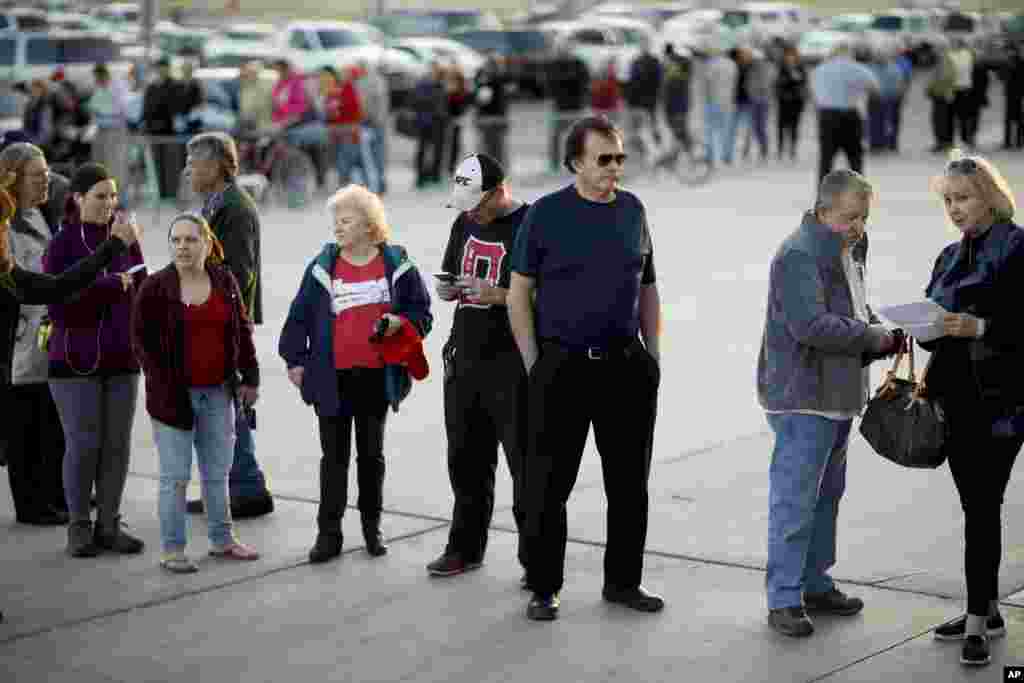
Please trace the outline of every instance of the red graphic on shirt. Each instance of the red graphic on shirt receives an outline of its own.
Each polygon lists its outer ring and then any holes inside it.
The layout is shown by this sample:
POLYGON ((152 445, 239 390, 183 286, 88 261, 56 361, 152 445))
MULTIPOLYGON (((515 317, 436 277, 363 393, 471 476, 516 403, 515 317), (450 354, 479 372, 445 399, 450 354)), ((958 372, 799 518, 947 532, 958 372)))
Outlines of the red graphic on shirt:
MULTIPOLYGON (((484 280, 493 287, 498 287, 503 261, 507 254, 505 246, 502 242, 489 242, 470 236, 464 246, 461 271, 462 277, 474 277, 484 280)), ((461 298, 462 305, 480 308, 488 308, 491 304, 481 304, 476 296, 464 294, 461 298)))

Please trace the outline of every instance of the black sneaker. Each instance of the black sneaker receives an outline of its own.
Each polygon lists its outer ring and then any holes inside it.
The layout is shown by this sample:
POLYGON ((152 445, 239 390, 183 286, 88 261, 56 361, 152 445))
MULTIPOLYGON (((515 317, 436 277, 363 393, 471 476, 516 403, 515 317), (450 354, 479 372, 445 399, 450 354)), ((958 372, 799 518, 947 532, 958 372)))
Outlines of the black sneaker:
POLYGON ((774 609, 769 610, 768 622, 771 627, 781 634, 792 637, 803 637, 810 636, 814 630, 813 625, 804 608, 800 606, 774 609))
POLYGON ((270 514, 274 511, 274 504, 272 496, 269 492, 265 491, 262 494, 254 496, 236 497, 233 496, 230 501, 230 506, 232 518, 236 520, 243 519, 254 518, 270 514))
POLYGON ((527 617, 532 620, 543 621, 551 621, 557 619, 560 605, 560 601, 557 594, 544 596, 535 593, 528 605, 527 610, 527 617))
MULTIPOLYGON (((966 630, 966 613, 953 621, 941 625, 934 630, 934 639, 942 641, 958 641, 964 639, 966 630)), ((1005 623, 1001 615, 997 615, 988 617, 986 624, 986 635, 990 638, 998 638, 1006 635, 1005 623)))
POLYGON ((965 638, 960 660, 961 664, 972 666, 983 666, 991 663, 991 658, 988 637, 979 635, 970 635, 965 638))
POLYGON ((186 512, 189 514, 205 514, 205 508, 203 500, 199 499, 187 501, 186 506, 186 512))
POLYGON ((444 554, 427 565, 427 569, 430 575, 440 577, 448 577, 456 575, 480 568, 483 562, 465 562, 459 554, 454 553, 452 554, 444 554))
POLYGON ((850 597, 833 587, 830 591, 820 594, 805 594, 803 602, 807 612, 812 613, 849 616, 859 613, 864 608, 864 603, 860 598, 850 597))

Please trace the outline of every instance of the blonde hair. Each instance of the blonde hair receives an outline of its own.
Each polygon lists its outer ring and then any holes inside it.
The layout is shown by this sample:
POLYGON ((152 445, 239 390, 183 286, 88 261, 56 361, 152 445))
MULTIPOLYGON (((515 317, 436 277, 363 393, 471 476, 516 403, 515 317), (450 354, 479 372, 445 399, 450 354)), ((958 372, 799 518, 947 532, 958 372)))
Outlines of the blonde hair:
POLYGON ((168 233, 169 240, 174 225, 180 222, 190 222, 198 227, 201 236, 210 246, 210 250, 206 261, 214 265, 219 265, 223 264, 225 259, 224 248, 220 240, 216 236, 209 224, 203 216, 194 212, 185 212, 175 216, 169 224, 168 233))
POLYGON ((993 214, 994 222, 1008 222, 1013 219, 1016 209, 1016 203, 1008 182, 998 169, 988 160, 981 156, 965 155, 957 148, 951 152, 943 174, 932 179, 931 187, 936 193, 942 194, 946 181, 951 177, 959 177, 967 180, 991 209, 993 214))
POLYGON ((333 214, 340 207, 351 207, 362 213, 368 224, 370 240, 377 245, 389 240, 391 231, 382 201, 379 196, 361 185, 353 183, 341 188, 326 201, 326 208, 329 214, 333 214))

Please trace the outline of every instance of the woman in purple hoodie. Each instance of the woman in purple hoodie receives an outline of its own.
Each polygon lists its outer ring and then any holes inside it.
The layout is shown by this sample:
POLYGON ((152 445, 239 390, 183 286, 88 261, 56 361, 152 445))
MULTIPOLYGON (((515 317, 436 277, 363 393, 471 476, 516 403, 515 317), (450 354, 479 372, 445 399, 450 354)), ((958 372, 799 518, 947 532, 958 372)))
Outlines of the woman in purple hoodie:
MULTIPOLYGON (((133 295, 146 276, 141 248, 136 243, 116 257, 97 281, 71 302, 48 306, 53 329, 49 338, 49 384, 65 433, 66 450, 63 468, 65 494, 70 516, 67 552, 74 557, 92 557, 104 550, 125 554, 141 553, 144 543, 127 532, 120 518, 120 506, 129 465, 131 434, 138 393, 140 367, 131 349, 130 320, 133 295), (98 517, 93 528, 89 501, 95 485, 98 517)), ((60 273, 91 254, 108 238, 115 223, 134 222, 125 212, 117 210, 118 196, 116 181, 101 164, 90 163, 81 166, 72 179, 62 230, 51 242, 44 257, 45 273, 60 273)))

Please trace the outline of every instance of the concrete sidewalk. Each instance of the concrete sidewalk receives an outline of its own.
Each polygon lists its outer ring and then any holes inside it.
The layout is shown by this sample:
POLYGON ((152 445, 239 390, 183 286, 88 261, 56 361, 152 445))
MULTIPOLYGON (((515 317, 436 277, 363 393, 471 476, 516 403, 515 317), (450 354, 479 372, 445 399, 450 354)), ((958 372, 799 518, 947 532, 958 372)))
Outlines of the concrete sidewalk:
MULTIPOLYGON (((735 681, 915 681, 1002 680, 1002 664, 1024 663, 1024 595, 1018 594, 1024 574, 1020 558, 1008 557, 1003 573, 1008 639, 993 641, 994 664, 981 671, 965 671, 958 662, 959 645, 933 642, 928 629, 958 614, 963 601, 958 558, 937 562, 934 533, 907 533, 922 525, 959 534, 955 513, 928 521, 892 499, 876 519, 864 513, 879 502, 864 494, 869 482, 851 482, 862 495, 847 497, 837 578, 868 604, 861 616, 817 619, 814 637, 795 641, 778 636, 766 625, 763 588, 764 485, 756 483, 767 436, 709 449, 690 460, 708 462, 751 463, 749 474, 733 470, 729 488, 747 495, 724 494, 713 473, 700 479, 701 492, 659 487, 658 480, 686 480, 685 473, 665 471, 688 463, 661 465, 652 478, 652 524, 644 584, 665 595, 669 605, 661 615, 641 615, 601 602, 603 498, 596 482, 582 482, 572 500, 567 575, 561 619, 547 625, 523 617, 527 594, 519 589, 514 534, 497 524, 483 569, 452 579, 430 579, 424 567, 444 546, 448 525, 445 519, 392 509, 382 523, 391 547, 389 555, 376 560, 364 553, 355 510, 345 517, 345 553, 339 561, 311 567, 305 560, 315 529, 315 501, 279 494, 273 516, 238 523, 239 535, 265 554, 257 563, 234 563, 203 557, 198 575, 173 576, 157 567, 156 483, 150 476, 131 476, 123 512, 149 546, 142 556, 74 560, 63 554, 65 530, 18 527, 7 512, 0 518, 1 590, 7 622, 0 626, 0 666, 5 680, 89 683, 103 681, 327 681, 735 681)), ((850 471, 872 479, 904 474, 871 454, 857 440, 850 471)), ((919 508, 935 509, 931 499, 946 496, 938 472, 923 474, 929 483, 907 491, 919 508)), ((194 516, 189 553, 202 557, 207 547, 204 518, 194 516)), ((1008 500, 1006 517, 1017 517, 1023 504, 1008 500)), ((11 509, 5 488, 0 509, 11 509)), ((1007 538, 1006 546, 1020 548, 1020 539, 1007 538)))

